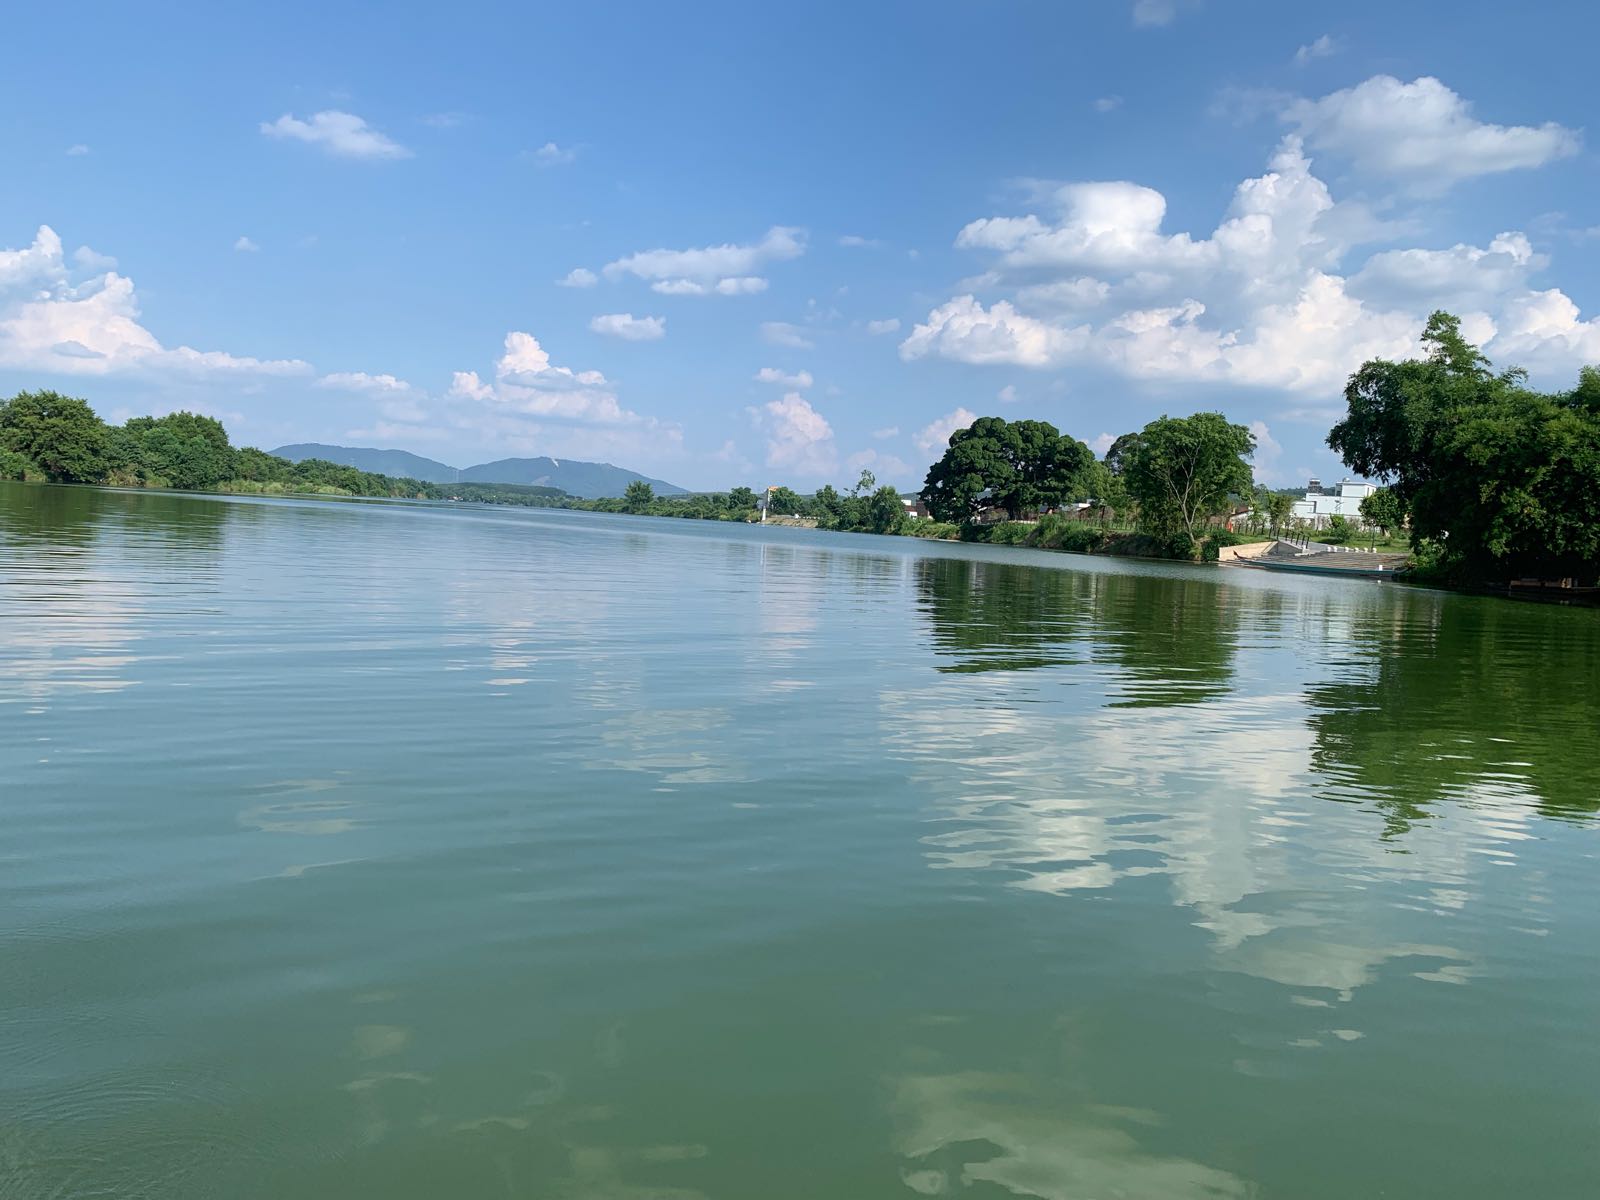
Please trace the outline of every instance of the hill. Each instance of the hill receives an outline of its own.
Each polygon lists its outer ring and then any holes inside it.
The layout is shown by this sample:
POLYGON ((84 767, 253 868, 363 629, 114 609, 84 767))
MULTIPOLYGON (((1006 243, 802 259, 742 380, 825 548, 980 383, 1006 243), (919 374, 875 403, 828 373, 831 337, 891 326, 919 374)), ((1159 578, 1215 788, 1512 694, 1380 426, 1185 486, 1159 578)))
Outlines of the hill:
POLYGON ((582 498, 621 497, 629 483, 640 479, 651 484, 657 495, 686 494, 686 489, 610 464, 544 457, 503 459, 462 469, 403 451, 309 443, 282 446, 271 453, 298 462, 311 457, 376 473, 436 483, 466 482, 531 485, 557 489, 582 498))
POLYGON ((657 495, 685 494, 686 489, 611 464, 539 457, 505 459, 468 468, 461 472, 460 481, 528 484, 555 487, 586 499, 621 496, 629 483, 640 480, 650 483, 657 495))
POLYGON ((282 446, 270 453, 297 462, 307 459, 319 459, 373 473, 434 483, 458 482, 461 474, 458 468, 401 450, 344 447, 324 444, 308 443, 282 446))

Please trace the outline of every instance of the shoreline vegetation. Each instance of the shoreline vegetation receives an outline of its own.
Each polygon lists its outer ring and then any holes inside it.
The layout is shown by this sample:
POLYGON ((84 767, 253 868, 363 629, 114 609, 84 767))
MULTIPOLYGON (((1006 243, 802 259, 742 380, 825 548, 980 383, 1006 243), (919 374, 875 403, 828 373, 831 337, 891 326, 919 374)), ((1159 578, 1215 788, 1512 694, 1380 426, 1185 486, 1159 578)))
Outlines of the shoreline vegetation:
MULTIPOLYGON (((381 475, 319 459, 294 461, 231 443, 220 420, 184 411, 108 425, 81 399, 41 390, 0 401, 0 479, 271 496, 367 497, 488 503, 748 523, 768 514, 821 529, 1195 562, 1216 562, 1222 547, 1311 532, 1292 518, 1293 494, 1256 484, 1250 464, 1256 442, 1249 428, 1214 412, 1160 418, 1114 440, 1102 457, 1047 422, 984 417, 953 433, 910 510, 911 500, 867 471, 844 493, 827 484, 808 496, 783 487, 657 497, 649 483, 635 480, 620 497, 581 499, 551 486, 432 482, 381 475)), ((1424 359, 1369 361, 1351 376, 1345 391, 1348 412, 1327 439, 1353 472, 1386 484, 1361 502, 1359 521, 1336 515, 1316 539, 1332 544, 1361 539, 1409 548, 1412 579, 1475 589, 1538 585, 1583 590, 1600 583, 1600 368, 1585 367, 1571 392, 1539 393, 1526 387, 1526 373, 1516 367, 1496 374, 1449 313, 1435 312, 1423 335, 1424 359)))

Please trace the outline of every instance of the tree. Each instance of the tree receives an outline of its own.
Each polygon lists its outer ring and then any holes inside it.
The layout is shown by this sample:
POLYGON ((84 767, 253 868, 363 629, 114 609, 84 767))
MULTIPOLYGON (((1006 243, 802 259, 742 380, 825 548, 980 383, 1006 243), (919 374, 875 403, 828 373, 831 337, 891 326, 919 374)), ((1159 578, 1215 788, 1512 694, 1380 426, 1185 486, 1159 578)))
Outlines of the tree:
POLYGON ((1330 517, 1328 527, 1322 540, 1330 544, 1343 544, 1349 541, 1354 530, 1352 525, 1348 518, 1341 514, 1336 514, 1330 517))
POLYGON ((1434 546, 1444 573, 1464 581, 1600 576, 1600 409, 1589 402, 1600 395, 1600 378, 1586 373, 1572 392, 1545 395, 1527 388, 1525 373, 1515 368, 1494 373, 1486 359, 1460 335, 1458 320, 1446 313, 1434 313, 1424 335, 1427 357, 1397 362, 1370 360, 1352 375, 1346 388, 1347 416, 1330 431, 1329 443, 1355 472, 1384 481, 1408 523, 1413 547, 1434 546))
POLYGON ((844 511, 845 500, 831 484, 826 484, 817 490, 812 499, 811 510, 821 527, 835 529, 840 528, 840 519, 844 511))
POLYGON ((735 512, 742 512, 756 508, 756 496, 751 488, 743 486, 733 488, 728 495, 728 510, 735 512))
POLYGON ((144 417, 129 419, 121 429, 121 453, 132 458, 115 465, 138 470, 144 478, 152 478, 174 488, 189 490, 207 490, 236 475, 237 455, 231 446, 225 428, 217 419, 180 410, 158 418, 144 417))
POLYGON ((1199 413, 1186 418, 1162 417, 1145 426, 1127 455, 1122 478, 1139 506, 1141 527, 1159 537, 1181 537, 1193 544, 1197 530, 1234 495, 1249 495, 1254 480, 1246 460, 1254 451, 1254 438, 1247 427, 1230 423, 1220 413, 1199 413))
POLYGON ((635 514, 645 512, 654 501, 653 485, 643 480, 634 480, 626 486, 623 498, 624 511, 635 514))
POLYGON ((1124 471, 1127 459, 1133 449, 1137 445, 1140 435, 1136 433, 1127 433, 1117 438, 1107 449, 1103 461, 1110 474, 1119 478, 1124 471))
POLYGON ((883 485, 872 494, 867 504, 866 525, 871 532, 882 534, 892 534, 900 532, 908 519, 904 504, 897 490, 892 485, 883 485))
POLYGON ((876 480, 874 475, 869 469, 863 468, 857 482, 852 488, 850 492, 851 497, 858 498, 870 494, 876 487, 876 480))
POLYGON ((1092 487, 1094 456, 1084 443, 1062 434, 1047 422, 1027 420, 1010 422, 998 417, 984 417, 950 436, 948 449, 928 472, 921 496, 936 519, 961 523, 971 519, 987 500, 1015 520, 1042 507, 1054 506, 1087 494, 1092 487))
POLYGON ((1359 512, 1363 521, 1382 530, 1386 538, 1393 536, 1394 532, 1402 528, 1405 521, 1405 509, 1396 494, 1390 488, 1379 488, 1361 501, 1359 512))
POLYGON ((795 515, 802 515, 808 507, 799 495, 786 486, 779 486, 769 494, 769 501, 770 511, 775 513, 795 515))
POLYGON ((100 482, 106 470, 107 433, 105 425, 85 401, 52 391, 20 392, 0 408, 0 446, 34 463, 52 482, 100 482))

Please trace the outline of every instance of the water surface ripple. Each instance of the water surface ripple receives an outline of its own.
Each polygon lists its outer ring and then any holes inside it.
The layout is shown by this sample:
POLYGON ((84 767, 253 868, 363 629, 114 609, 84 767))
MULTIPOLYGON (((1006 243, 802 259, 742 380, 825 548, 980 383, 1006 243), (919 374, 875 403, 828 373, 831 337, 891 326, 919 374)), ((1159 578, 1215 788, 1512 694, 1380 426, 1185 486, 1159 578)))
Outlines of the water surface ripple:
POLYGON ((1600 1177, 1599 625, 1595 613, 1371 584, 702 523, 442 505, 244 500, 0 484, 0 1198, 466 1196, 802 1200, 957 1194, 977 1200, 1591 1196, 1600 1177))

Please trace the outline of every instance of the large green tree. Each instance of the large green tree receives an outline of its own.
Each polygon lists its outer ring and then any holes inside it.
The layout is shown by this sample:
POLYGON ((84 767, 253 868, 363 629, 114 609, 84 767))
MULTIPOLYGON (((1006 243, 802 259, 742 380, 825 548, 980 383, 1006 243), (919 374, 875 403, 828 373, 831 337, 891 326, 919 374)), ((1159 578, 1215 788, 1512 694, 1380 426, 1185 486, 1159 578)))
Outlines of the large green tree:
POLYGON ((649 509, 655 498, 652 485, 644 480, 633 480, 626 486, 623 497, 623 508, 630 513, 642 513, 649 509))
POLYGON ((1362 520, 1368 524, 1380 528, 1388 538, 1405 525, 1405 507, 1391 488, 1381 487, 1361 500, 1359 509, 1362 520))
POLYGON ((1001 508, 1014 520, 1042 507, 1058 505, 1091 491, 1094 455, 1084 443, 1062 434, 1048 422, 1028 420, 1009 422, 999 417, 984 417, 950 435, 947 451, 929 469, 921 497, 938 520, 957 522, 969 521, 986 504, 1001 508))
POLYGON ((122 428, 126 440, 118 439, 135 461, 127 464, 140 470, 145 476, 179 489, 205 490, 237 476, 237 455, 221 422, 214 418, 183 411, 159 417, 141 417, 128 420, 122 428))
POLYGON ((107 429, 102 421, 86 401, 48 391, 20 392, 0 408, 0 446, 34 463, 51 481, 79 483, 101 481, 107 466, 107 429))
POLYGON ((1184 418, 1161 417, 1145 426, 1125 455, 1121 478, 1139 507, 1139 523, 1145 531, 1157 537, 1186 539, 1191 544, 1212 515, 1222 510, 1232 496, 1250 496, 1254 480, 1247 460, 1254 451, 1254 438, 1247 427, 1229 422, 1221 413, 1203 412, 1184 418))
POLYGON ((1454 316, 1436 311, 1423 334, 1426 357, 1398 362, 1370 360, 1352 375, 1346 389, 1347 416, 1329 432, 1329 443, 1353 470, 1384 481, 1407 514, 1413 544, 1435 546, 1447 571, 1461 580, 1492 581, 1524 576, 1597 578, 1600 574, 1600 377, 1588 370, 1571 393, 1542 394, 1527 387, 1525 373, 1517 369, 1495 372, 1477 348, 1466 341, 1454 316))

